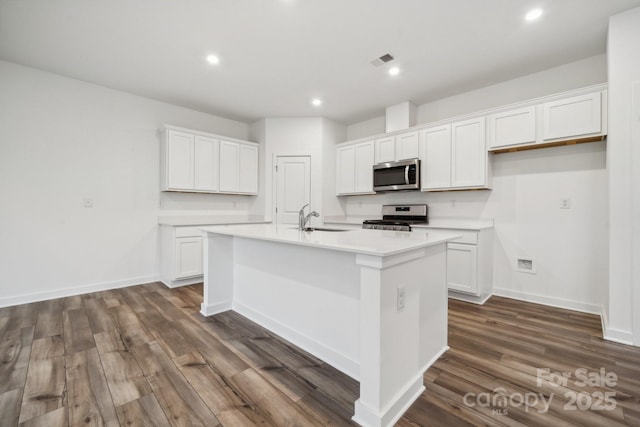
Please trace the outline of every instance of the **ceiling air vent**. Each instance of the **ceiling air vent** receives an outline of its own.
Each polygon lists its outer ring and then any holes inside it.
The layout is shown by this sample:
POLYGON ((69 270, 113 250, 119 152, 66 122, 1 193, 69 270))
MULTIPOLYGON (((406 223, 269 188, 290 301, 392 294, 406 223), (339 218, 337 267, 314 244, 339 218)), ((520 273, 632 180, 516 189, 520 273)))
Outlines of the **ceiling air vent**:
POLYGON ((391 54, 387 53, 375 59, 370 63, 376 67, 378 67, 384 64, 394 60, 394 58, 391 54))

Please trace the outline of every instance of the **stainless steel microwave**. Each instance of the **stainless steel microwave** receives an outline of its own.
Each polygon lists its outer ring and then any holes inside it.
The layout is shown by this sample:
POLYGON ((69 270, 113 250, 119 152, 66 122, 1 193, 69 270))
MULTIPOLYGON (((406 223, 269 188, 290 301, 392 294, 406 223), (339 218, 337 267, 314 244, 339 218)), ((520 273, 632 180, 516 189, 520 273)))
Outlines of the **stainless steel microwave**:
POLYGON ((420 159, 410 159, 401 161, 382 163, 377 164, 373 166, 373 187, 374 191, 420 190, 420 159))

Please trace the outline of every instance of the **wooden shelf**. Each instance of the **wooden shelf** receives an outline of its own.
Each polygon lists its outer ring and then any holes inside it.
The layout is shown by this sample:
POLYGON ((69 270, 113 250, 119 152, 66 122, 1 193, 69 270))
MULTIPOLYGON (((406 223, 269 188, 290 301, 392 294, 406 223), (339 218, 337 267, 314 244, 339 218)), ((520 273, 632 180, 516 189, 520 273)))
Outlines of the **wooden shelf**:
POLYGON ((546 148, 563 146, 602 141, 606 139, 606 135, 599 136, 578 139, 558 141, 546 143, 536 144, 521 146, 512 147, 501 149, 488 150, 495 154, 508 153, 546 148))

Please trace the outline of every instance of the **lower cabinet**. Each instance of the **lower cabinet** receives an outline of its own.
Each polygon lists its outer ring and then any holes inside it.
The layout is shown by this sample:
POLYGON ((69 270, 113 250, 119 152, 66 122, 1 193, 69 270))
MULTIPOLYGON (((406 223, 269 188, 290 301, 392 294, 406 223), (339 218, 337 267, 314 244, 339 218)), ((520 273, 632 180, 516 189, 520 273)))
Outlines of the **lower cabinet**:
POLYGON ((170 288, 187 285, 199 282, 203 280, 203 268, 202 264, 203 254, 203 239, 197 227, 185 227, 164 225, 160 227, 160 245, 161 281, 170 288))
POLYGON ((486 229, 475 231, 452 229, 450 231, 460 235, 460 238, 447 244, 447 282, 449 293, 449 297, 480 304, 484 303, 492 294, 492 229, 486 229))

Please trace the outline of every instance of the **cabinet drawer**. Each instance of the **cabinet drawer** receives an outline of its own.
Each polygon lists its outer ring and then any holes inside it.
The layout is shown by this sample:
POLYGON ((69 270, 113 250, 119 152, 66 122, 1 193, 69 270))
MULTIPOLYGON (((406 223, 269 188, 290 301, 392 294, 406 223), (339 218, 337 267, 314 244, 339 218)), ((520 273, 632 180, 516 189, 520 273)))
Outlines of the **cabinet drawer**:
POLYGON ((175 236, 176 238, 187 237, 200 237, 203 235, 202 234, 197 227, 176 227, 175 230, 175 236))
POLYGON ((470 244, 477 245, 478 241, 478 231, 461 230, 455 229, 450 231, 462 236, 460 238, 451 242, 453 243, 470 244))

